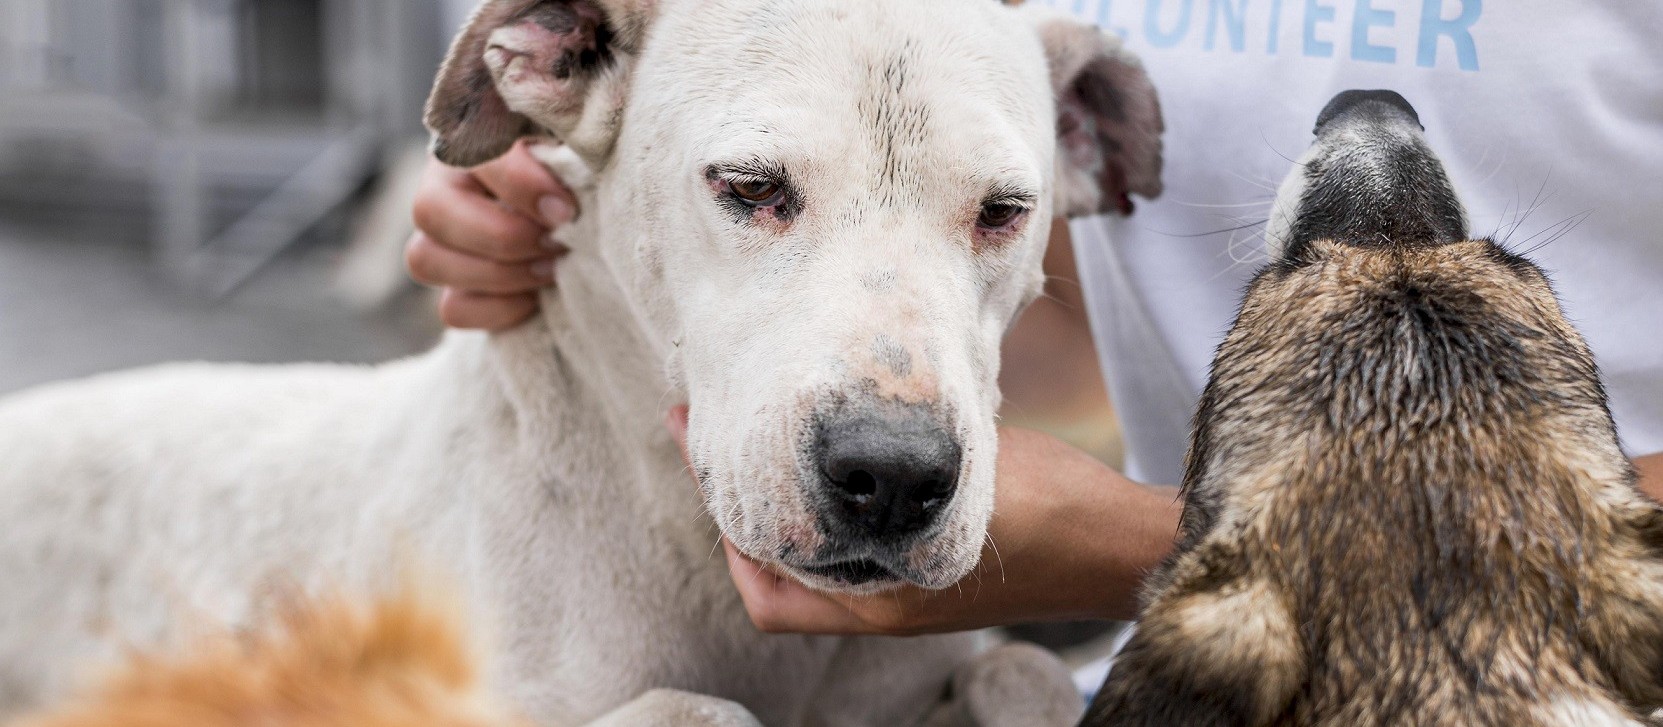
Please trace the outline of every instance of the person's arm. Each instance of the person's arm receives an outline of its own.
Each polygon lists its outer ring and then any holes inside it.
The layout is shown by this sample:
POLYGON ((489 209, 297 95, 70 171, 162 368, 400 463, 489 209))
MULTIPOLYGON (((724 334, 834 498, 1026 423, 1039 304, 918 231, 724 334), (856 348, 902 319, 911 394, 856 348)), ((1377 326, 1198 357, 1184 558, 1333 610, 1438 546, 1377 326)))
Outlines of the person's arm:
MULTIPOLYGON (((821 594, 747 559, 724 542, 731 576, 755 625, 762 631, 780 632, 902 635, 964 630, 1012 623, 1061 619, 1134 617, 1141 580, 1170 552, 1180 511, 1176 488, 1146 486, 1133 482, 1086 454, 1039 432, 1007 428, 1000 431, 996 504, 988 542, 977 570, 953 587, 937 591, 909 587, 865 597, 821 594)), ((679 441, 685 437, 685 411, 673 411, 668 425, 679 441)))
POLYGON ((1654 499, 1663 502, 1663 452, 1635 458, 1633 461, 1639 476, 1638 484, 1641 490, 1654 499))

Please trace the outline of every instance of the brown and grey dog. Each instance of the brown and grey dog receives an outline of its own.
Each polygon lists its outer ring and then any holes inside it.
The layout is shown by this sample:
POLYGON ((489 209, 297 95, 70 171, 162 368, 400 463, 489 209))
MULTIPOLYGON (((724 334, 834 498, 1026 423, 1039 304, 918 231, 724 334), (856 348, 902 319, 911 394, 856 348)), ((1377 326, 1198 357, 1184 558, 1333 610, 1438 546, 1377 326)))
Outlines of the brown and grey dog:
POLYGON ((1185 479, 1185 509, 1176 552, 1150 582, 1144 620, 1090 710, 1087 725, 1286 725, 1637 725, 1663 701, 1663 515, 1639 490, 1618 441, 1591 351, 1563 315, 1544 271, 1490 240, 1469 238, 1463 209, 1411 106, 1394 92, 1351 92, 1338 95, 1318 117, 1315 142, 1281 190, 1269 230, 1273 261, 1252 282, 1202 398, 1185 479))

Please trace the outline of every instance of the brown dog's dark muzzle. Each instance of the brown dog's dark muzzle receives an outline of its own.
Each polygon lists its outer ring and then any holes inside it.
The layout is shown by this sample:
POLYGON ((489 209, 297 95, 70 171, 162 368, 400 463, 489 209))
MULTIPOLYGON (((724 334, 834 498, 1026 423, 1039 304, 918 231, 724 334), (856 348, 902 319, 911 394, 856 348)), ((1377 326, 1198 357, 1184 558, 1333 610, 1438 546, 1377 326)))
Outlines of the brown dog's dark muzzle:
POLYGON ((1443 166, 1424 140, 1419 115, 1408 101, 1393 91, 1352 91, 1338 93, 1319 114, 1314 131, 1317 137, 1304 163, 1304 186, 1288 243, 1288 257, 1297 257, 1312 241, 1327 240, 1367 247, 1415 247, 1454 243, 1468 238, 1464 211, 1443 166))

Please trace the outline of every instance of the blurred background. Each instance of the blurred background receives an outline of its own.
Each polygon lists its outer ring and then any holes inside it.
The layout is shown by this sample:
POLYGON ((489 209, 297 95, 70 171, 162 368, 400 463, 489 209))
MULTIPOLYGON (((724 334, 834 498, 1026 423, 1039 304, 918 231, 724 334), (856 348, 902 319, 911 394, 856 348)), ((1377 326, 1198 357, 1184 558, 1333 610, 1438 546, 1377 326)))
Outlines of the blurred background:
MULTIPOLYGON (((400 253, 410 229, 409 204, 425 156, 420 114, 436 65, 474 0, 0 0, 0 395, 49 381, 170 360, 371 362, 419 352, 441 333, 430 295, 407 282, 400 253)), ((1103 391, 1068 248, 1049 253, 1050 294, 1027 312, 1037 322, 1007 344, 1005 422, 1050 431, 1115 465, 1120 457, 1118 427, 1103 391)), ((1031 629, 1026 636, 1060 645, 1101 634, 1102 624, 1031 629)))
MULTIPOLYGON (((418 114, 458 9, 445 3, 404 0, 0 0, 0 393, 45 381, 166 359, 377 361, 422 349, 436 336, 437 326, 417 305, 384 305, 399 288, 345 294, 334 281, 348 241, 374 223, 371 203, 391 167, 424 139, 418 114)), ((383 261, 389 272, 401 275, 397 258, 383 261)))

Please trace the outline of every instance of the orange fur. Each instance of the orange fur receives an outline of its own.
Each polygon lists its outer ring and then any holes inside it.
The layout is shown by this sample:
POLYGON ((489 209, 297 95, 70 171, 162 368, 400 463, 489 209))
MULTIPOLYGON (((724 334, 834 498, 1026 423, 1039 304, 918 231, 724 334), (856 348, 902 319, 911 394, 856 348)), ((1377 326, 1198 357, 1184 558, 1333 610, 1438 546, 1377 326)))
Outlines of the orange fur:
POLYGON ((343 598, 298 600, 283 610, 272 626, 251 634, 223 634, 204 639, 179 655, 138 655, 88 695, 54 712, 22 720, 12 727, 505 727, 527 725, 487 696, 456 609, 439 607, 419 589, 407 588, 368 607, 343 598))

